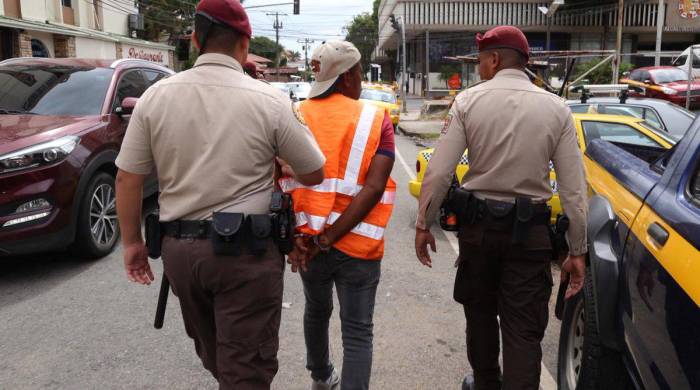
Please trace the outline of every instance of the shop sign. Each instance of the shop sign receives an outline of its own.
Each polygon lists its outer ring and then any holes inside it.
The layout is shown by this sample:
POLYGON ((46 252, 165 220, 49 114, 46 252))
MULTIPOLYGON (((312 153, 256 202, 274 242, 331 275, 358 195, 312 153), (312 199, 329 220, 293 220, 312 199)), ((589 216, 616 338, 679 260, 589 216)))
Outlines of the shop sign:
POLYGON ((169 56, 167 50, 163 50, 133 46, 126 45, 122 44, 122 58, 137 59, 144 60, 160 64, 165 66, 169 66, 169 56))

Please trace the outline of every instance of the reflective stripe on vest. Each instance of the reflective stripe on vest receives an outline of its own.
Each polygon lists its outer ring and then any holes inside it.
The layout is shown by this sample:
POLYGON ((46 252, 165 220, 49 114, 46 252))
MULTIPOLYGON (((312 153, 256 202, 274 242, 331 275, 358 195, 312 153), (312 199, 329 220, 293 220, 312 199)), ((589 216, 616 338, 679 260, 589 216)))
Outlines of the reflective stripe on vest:
MULTIPOLYGON (((291 178, 286 177, 279 180, 279 184, 284 192, 291 192, 296 189, 303 188, 318 192, 324 192, 328 193, 333 192, 353 197, 357 195, 363 187, 362 185, 351 183, 343 179, 336 179, 332 178, 324 180, 321 184, 313 186, 305 186, 297 182, 291 178)), ((396 191, 385 191, 379 203, 386 204, 393 204, 395 199, 396 191)))
MULTIPOLYGON (((297 226, 309 225, 312 229, 320 231, 328 225, 332 225, 342 215, 337 212, 331 212, 328 218, 320 216, 311 215, 304 212, 296 213, 297 226)), ((385 229, 383 227, 363 222, 360 222, 356 227, 351 230, 351 232, 362 236, 376 240, 380 240, 383 238, 385 229)))

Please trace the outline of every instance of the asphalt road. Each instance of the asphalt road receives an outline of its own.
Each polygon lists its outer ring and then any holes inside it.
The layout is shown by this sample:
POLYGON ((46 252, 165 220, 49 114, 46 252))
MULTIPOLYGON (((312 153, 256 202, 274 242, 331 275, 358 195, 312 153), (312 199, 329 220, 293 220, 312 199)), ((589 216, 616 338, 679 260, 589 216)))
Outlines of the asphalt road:
MULTIPOLYGON (((147 288, 127 282, 122 267, 122 252, 119 246, 112 255, 94 262, 80 262, 65 254, 59 254, 0 260, 0 389, 212 389, 217 384, 202 367, 184 330, 176 299, 171 294, 163 330, 154 330, 152 324, 159 282, 147 288)), ((464 337, 465 323, 461 307, 451 299, 456 254, 450 241, 441 231, 436 233, 438 252, 434 259, 434 269, 428 269, 418 264, 413 251, 413 229, 417 203, 407 191, 407 185, 419 146, 409 138, 397 136, 399 155, 392 175, 398 185, 397 203, 387 234, 386 255, 382 263, 382 279, 379 287, 375 312, 375 346, 372 389, 459 389, 461 379, 468 369, 464 337)), ((284 301, 292 306, 283 310, 279 357, 280 368, 272 389, 308 389, 310 382, 305 366, 302 321, 304 301, 299 276, 287 271, 284 301)), ((552 317, 543 345, 544 351, 543 389, 555 389, 550 373, 555 373, 559 322, 552 317)), ((343 365, 339 322, 336 311, 331 325, 332 357, 338 366, 343 365)), ((162 264, 155 260, 154 266, 160 276, 162 264)))

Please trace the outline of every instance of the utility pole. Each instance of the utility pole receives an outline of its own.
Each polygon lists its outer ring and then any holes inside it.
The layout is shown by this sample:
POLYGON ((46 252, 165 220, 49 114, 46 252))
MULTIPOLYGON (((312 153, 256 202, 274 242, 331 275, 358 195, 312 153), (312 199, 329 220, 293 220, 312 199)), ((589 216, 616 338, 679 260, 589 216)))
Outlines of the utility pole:
MULTIPOLYGON (((269 16, 275 15, 275 20, 273 24, 273 28, 275 29, 276 41, 275 39, 276 45, 275 49, 276 53, 276 58, 275 60, 277 81, 280 82, 280 68, 279 70, 280 62, 279 37, 279 30, 283 28, 282 24, 279 20, 279 12, 265 14, 269 16)), ((286 15, 285 13, 281 15, 286 15)))
POLYGON ((617 20, 616 50, 615 61, 613 65, 613 77, 612 84, 617 84, 619 79, 619 71, 621 62, 622 42, 622 32, 624 21, 624 0, 619 0, 617 20))
POLYGON ((305 67, 304 80, 308 82, 309 66, 308 56, 309 44, 316 42, 312 39, 304 38, 306 39, 301 39, 297 40, 298 43, 302 43, 303 45, 305 60, 305 67))
POLYGON ((400 19, 401 32, 402 46, 402 75, 401 79, 402 113, 407 113, 406 92, 405 90, 407 79, 406 49, 405 28, 405 21, 403 17, 399 17, 400 19))
POLYGON ((660 54, 661 50, 662 36, 665 20, 665 7, 664 0, 659 0, 657 12, 657 22, 656 45, 655 62, 655 66, 660 66, 660 54))

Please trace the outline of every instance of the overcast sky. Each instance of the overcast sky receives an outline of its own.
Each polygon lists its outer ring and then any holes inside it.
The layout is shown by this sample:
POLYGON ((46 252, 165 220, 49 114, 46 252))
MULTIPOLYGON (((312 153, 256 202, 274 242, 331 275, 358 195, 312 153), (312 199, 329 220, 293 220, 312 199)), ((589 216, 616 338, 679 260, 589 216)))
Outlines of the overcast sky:
POLYGON ((280 43, 287 49, 298 51, 303 55, 302 44, 296 41, 306 38, 313 39, 317 42, 311 44, 312 49, 324 40, 333 39, 344 39, 345 35, 344 27, 352 20, 355 15, 365 12, 372 13, 372 0, 300 0, 300 15, 293 15, 292 0, 244 0, 244 7, 248 7, 269 4, 282 3, 289 1, 290 5, 249 9, 248 13, 252 26, 254 36, 265 36, 275 40, 275 32, 273 28, 274 16, 268 16, 267 13, 278 12, 288 14, 279 18, 284 28, 280 31, 280 43))

